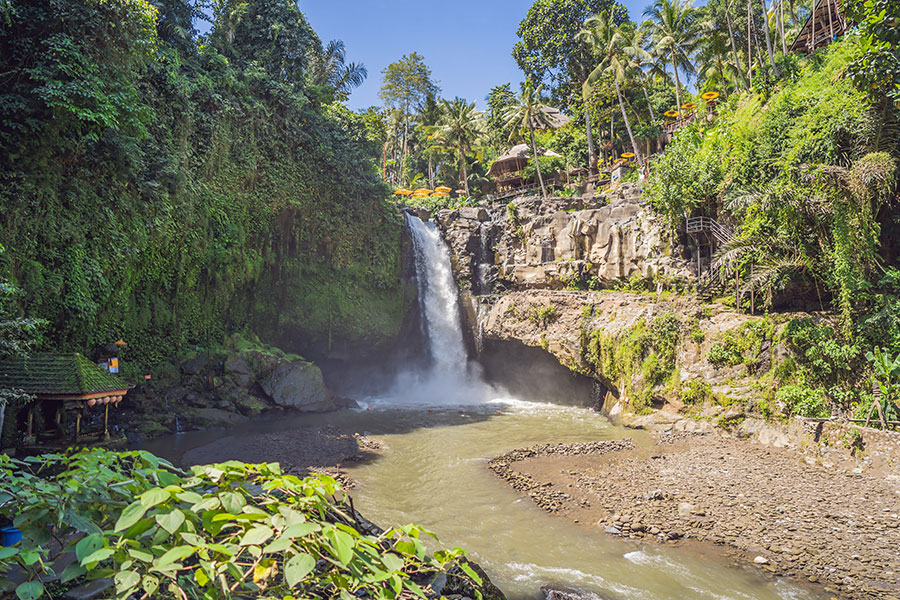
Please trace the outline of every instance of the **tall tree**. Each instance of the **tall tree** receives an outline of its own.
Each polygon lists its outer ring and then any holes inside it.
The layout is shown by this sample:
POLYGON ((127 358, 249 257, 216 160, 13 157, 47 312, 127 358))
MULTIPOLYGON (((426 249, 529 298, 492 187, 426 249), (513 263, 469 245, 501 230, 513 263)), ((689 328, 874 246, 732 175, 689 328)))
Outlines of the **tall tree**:
POLYGON ((386 106, 397 109, 401 112, 403 129, 400 163, 400 176, 402 180, 408 154, 411 119, 414 111, 421 110, 429 94, 437 95, 439 91, 437 84, 432 80, 432 74, 430 68, 425 64, 423 56, 414 52, 408 55, 404 55, 400 60, 390 64, 382 71, 383 77, 383 83, 379 95, 386 106))
POLYGON ((500 153, 504 150, 503 146, 508 142, 509 134, 505 117, 505 113, 508 107, 516 102, 516 97, 511 88, 510 82, 492 88, 486 98, 488 110, 486 117, 487 131, 489 141, 500 153))
POLYGON ((508 107, 505 113, 506 122, 511 132, 510 141, 523 137, 527 133, 530 138, 535 164, 543 199, 547 198, 546 189, 541 172, 535 134, 535 130, 546 129, 550 127, 550 120, 546 110, 547 106, 541 100, 541 94, 543 90, 543 85, 536 85, 530 80, 526 80, 522 86, 522 91, 515 103, 508 107))
POLYGON ((623 33, 623 51, 628 60, 628 67, 637 78, 640 84, 647 103, 652 123, 656 128, 657 124, 654 111, 646 85, 646 75, 643 67, 652 65, 653 59, 651 55, 646 49, 648 35, 646 27, 642 25, 623 33))
POLYGON ((368 71, 362 63, 346 62, 346 50, 344 42, 340 40, 331 40, 325 45, 318 43, 310 54, 308 74, 310 83, 320 86, 328 86, 334 89, 335 93, 340 99, 345 100, 349 95, 352 89, 361 86, 367 77, 368 71))
POLYGON ((628 60, 624 52, 623 39, 620 29, 613 24, 606 13, 602 13, 587 20, 579 36, 590 48, 598 63, 585 82, 583 93, 585 97, 589 97, 592 87, 607 77, 611 78, 614 84, 620 108, 633 150, 642 170, 644 165, 642 157, 634 138, 621 90, 621 84, 625 81, 628 60))
MULTIPOLYGON (((618 25, 625 23, 628 19, 627 9, 620 3, 613 0, 536 0, 521 23, 517 33, 520 39, 513 48, 513 56, 528 79, 546 86, 554 103, 563 109, 576 110, 582 105, 581 88, 593 67, 590 55, 577 39, 577 35, 587 17, 604 12, 611 15, 613 22, 618 25)), ((583 110, 590 166, 596 168, 596 154, 590 112, 585 106, 583 110)))
POLYGON ((458 155, 460 168, 458 176, 467 196, 470 194, 466 164, 466 154, 472 147, 483 133, 484 117, 476 108, 476 104, 457 97, 453 101, 441 100, 442 113, 435 135, 454 144, 458 155))
POLYGON ((679 107, 683 105, 679 72, 679 68, 688 75, 695 71, 690 58, 695 49, 698 41, 696 24, 697 12, 693 5, 693 0, 656 0, 643 14, 651 19, 648 23, 653 41, 661 54, 668 57, 668 63, 672 65, 676 88, 676 96, 679 107))

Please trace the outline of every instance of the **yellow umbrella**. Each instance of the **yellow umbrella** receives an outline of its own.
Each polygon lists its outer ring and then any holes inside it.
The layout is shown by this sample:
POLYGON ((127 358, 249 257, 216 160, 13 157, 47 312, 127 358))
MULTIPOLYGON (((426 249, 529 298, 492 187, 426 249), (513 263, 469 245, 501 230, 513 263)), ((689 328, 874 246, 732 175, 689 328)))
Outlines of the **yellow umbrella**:
POLYGON ((669 110, 664 113, 665 116, 671 118, 677 117, 680 113, 676 110, 669 110))
POLYGON ((414 193, 413 192, 407 189, 399 189, 394 192, 395 195, 405 196, 409 196, 414 193))
POLYGON ((457 189, 456 192, 458 194, 465 194, 466 192, 465 190, 461 189, 457 189))
POLYGON ((440 186, 434 189, 436 190, 434 191, 442 195, 448 194, 452 192, 452 188, 451 188, 444 186, 440 186))
POLYGON ((414 194, 422 194, 429 195, 434 191, 429 189, 424 188, 420 188, 416 190, 415 190, 414 194))
POLYGON ((688 103, 681 106, 682 111, 683 110, 691 110, 695 108, 696 108, 696 104, 692 103, 688 103))
POLYGON ((627 153, 622 153, 621 156, 623 159, 627 159, 634 158, 635 156, 635 154, 630 152, 625 152, 627 153))
POLYGON ((710 91, 705 93, 701 95, 701 98, 708 101, 710 100, 714 100, 718 98, 720 94, 719 93, 714 91, 710 91))

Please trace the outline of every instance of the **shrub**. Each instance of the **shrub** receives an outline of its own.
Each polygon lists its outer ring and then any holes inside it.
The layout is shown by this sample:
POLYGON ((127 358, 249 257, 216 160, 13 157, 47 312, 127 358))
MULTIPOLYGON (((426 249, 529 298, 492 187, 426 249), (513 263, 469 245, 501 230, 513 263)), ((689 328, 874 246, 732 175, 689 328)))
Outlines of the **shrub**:
POLYGON ((804 384, 795 384, 781 387, 776 393, 776 400, 784 405, 788 415, 792 416, 796 415, 805 417, 818 418, 828 417, 830 413, 822 390, 812 388, 804 384))
POLYGON ((687 387, 682 387, 680 398, 683 403, 687 405, 702 405, 713 398, 711 385, 703 379, 694 379, 688 382, 687 387))

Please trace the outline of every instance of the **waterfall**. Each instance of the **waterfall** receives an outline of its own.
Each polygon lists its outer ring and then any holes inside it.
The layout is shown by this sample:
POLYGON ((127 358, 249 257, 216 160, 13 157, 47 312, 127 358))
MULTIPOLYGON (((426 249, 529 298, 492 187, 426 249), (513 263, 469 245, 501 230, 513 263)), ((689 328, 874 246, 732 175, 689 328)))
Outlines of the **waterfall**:
POLYGON ((424 223, 421 219, 407 214, 407 220, 413 239, 420 301, 432 364, 432 370, 437 374, 452 376, 466 378, 467 358, 457 301, 458 293, 453 274, 449 252, 441 237, 437 226, 432 222, 424 223))
POLYGON ((427 360, 424 369, 409 366, 398 372, 390 389, 386 394, 368 398, 362 404, 369 408, 454 408, 464 406, 483 405, 496 399, 501 392, 483 381, 479 364, 468 361, 458 303, 458 292, 452 268, 449 250, 434 222, 425 222, 407 213, 406 217, 415 252, 415 264, 424 334, 426 340, 427 360))

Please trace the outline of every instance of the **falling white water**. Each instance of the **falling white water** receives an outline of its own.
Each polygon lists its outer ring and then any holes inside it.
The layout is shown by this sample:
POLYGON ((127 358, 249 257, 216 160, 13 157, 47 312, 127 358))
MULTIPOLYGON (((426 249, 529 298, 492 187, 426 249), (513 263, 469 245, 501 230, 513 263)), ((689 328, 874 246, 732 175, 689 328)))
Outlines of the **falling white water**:
POLYGON ((425 223, 417 217, 406 215, 414 243, 420 303, 425 321, 429 349, 433 363, 432 370, 436 373, 461 378, 466 378, 467 357, 457 303, 457 288, 455 283, 448 249, 441 238, 439 230, 433 222, 425 223))
POLYGON ((453 274, 449 252, 436 225, 431 222, 426 223, 417 217, 406 215, 414 246, 420 305, 429 356, 428 366, 423 369, 402 371, 398 374, 390 392, 383 396, 367 399, 360 404, 365 408, 443 408, 480 405, 485 409, 490 401, 506 401, 508 395, 484 382, 477 364, 468 362, 458 304, 458 293, 453 274))

